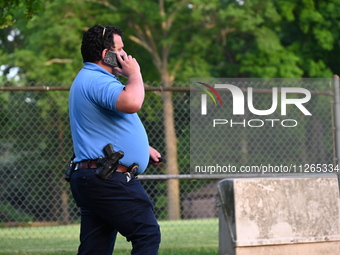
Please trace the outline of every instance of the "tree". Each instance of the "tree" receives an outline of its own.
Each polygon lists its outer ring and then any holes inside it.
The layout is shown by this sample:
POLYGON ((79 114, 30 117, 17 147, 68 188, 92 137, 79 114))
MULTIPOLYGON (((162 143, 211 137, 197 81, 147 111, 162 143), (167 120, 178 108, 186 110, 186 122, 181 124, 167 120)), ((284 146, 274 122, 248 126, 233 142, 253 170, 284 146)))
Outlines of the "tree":
MULTIPOLYGON (((9 58, 8 64, 12 62, 12 66, 20 66, 25 73, 25 79, 32 80, 39 80, 43 79, 51 81, 72 80, 75 68, 80 65, 79 51, 75 47, 79 45, 80 31, 89 24, 83 20, 93 19, 93 23, 106 24, 108 19, 112 23, 116 23, 124 27, 128 26, 126 33, 131 40, 145 49, 144 55, 148 53, 153 63, 156 71, 154 77, 159 77, 164 87, 171 87, 175 79, 181 76, 180 70, 189 75, 202 75, 202 71, 206 65, 201 48, 208 47, 209 43, 201 44, 197 47, 193 47, 200 38, 194 33, 186 33, 190 31, 199 31, 206 21, 201 22, 201 18, 193 13, 192 8, 187 0, 183 0, 179 3, 161 0, 157 3, 149 1, 142 5, 135 1, 120 1, 119 6, 119 11, 112 15, 111 11, 118 9, 108 1, 98 1, 94 0, 76 5, 69 0, 55 2, 46 2, 43 15, 31 22, 27 28, 21 28, 19 35, 24 38, 25 47, 15 52, 15 58, 9 58), (132 12, 135 19, 129 18, 132 12), (33 65, 35 70, 29 71, 33 65)), ((178 174, 177 141, 174 119, 174 112, 171 92, 166 91, 162 93, 164 116, 164 125, 166 144, 166 154, 169 174, 178 174)), ((169 183, 168 193, 169 197, 169 219, 180 219, 179 188, 179 181, 171 179, 169 183)), ((210 75, 206 71, 204 75, 210 75)))
POLYGON ((25 16, 27 19, 31 19, 35 13, 36 14, 41 8, 41 1, 39 0, 22 0, 24 1, 16 0, 1 0, 0 9, 0 28, 4 28, 10 26, 14 24, 16 20, 16 10, 24 8, 25 10, 25 16))
MULTIPOLYGON (((199 31, 201 26, 204 27, 204 19, 195 14, 192 8, 194 6, 187 0, 177 1, 161 0, 157 2, 149 1, 142 5, 136 0, 134 1, 120 1, 119 6, 123 21, 129 26, 129 39, 144 48, 150 55, 162 83, 165 88, 170 88, 173 84, 176 78, 180 77, 179 72, 180 70, 192 75, 202 75, 206 63, 201 52, 205 52, 201 48, 209 47, 210 43, 200 44, 196 44, 200 39, 193 31, 199 31), (192 54, 194 49, 196 45, 196 52, 192 54), (132 20, 130 14, 134 17, 132 20)), ((167 166, 167 174, 176 175, 180 173, 178 165, 177 144, 177 138, 174 120, 174 109, 172 95, 171 91, 164 91, 162 94, 165 138, 167 166)), ((180 219, 179 179, 169 179, 168 184, 168 218, 172 220, 180 219)), ((206 71, 205 75, 209 75, 206 71)))
MULTIPOLYGON (((160 80, 165 88, 170 89, 174 81, 186 81, 192 77, 328 77, 337 69, 338 61, 334 56, 339 52, 338 8, 340 0, 333 0, 320 2, 300 0, 279 1, 201 0, 174 0, 144 1, 142 5, 138 0, 125 1, 119 0, 44 1, 44 10, 28 22, 22 19, 26 14, 22 8, 4 9, 14 13, 18 18, 13 24, 0 31, 1 42, 0 46, 3 74, 14 68, 20 67, 21 83, 52 81, 56 84, 65 81, 69 84, 82 65, 79 49, 82 33, 94 24, 107 25, 116 24, 123 28, 127 37, 124 41, 127 51, 137 58, 141 66, 145 80, 160 80)), ((164 90, 160 95, 163 101, 166 156, 169 174, 179 174, 177 148, 178 134, 176 134, 172 93, 164 90)), ((169 219, 179 219, 179 180, 170 180, 168 192, 169 202, 169 219)), ((46 98, 46 102, 53 101, 61 107, 63 113, 66 109, 66 99, 46 98)), ((18 1, 8 1, 8 3, 18 3, 18 1)))
POLYGON ((337 70, 338 60, 334 57, 339 51, 339 29, 338 24, 339 14, 336 10, 340 7, 340 0, 324 1, 306 1, 302 0, 292 1, 243 1, 243 4, 235 4, 237 1, 219 1, 219 5, 214 16, 216 21, 215 32, 218 43, 224 46, 214 48, 217 62, 216 77, 252 77, 267 78, 271 77, 280 78, 315 77, 330 77, 337 70))
MULTIPOLYGON (((25 16, 24 10, 20 9, 16 12, 17 22, 3 31, 1 48, 4 53, 1 64, 6 67, 5 73, 10 71, 14 67, 19 69, 20 80, 16 82, 17 85, 54 86, 62 85, 67 81, 69 86, 77 70, 81 68, 82 63, 79 51, 79 43, 83 29, 81 19, 82 9, 78 7, 71 1, 58 1, 44 3, 45 10, 42 14, 33 18, 28 24, 21 17, 25 16), (6 32, 12 34, 9 41, 6 32)), ((31 128, 40 123, 45 123, 39 127, 43 134, 54 138, 54 144, 45 144, 43 135, 31 143, 34 149, 27 147, 27 139, 19 139, 16 144, 30 157, 24 162, 29 162, 33 165, 26 165, 25 169, 36 170, 36 172, 27 172, 29 178, 42 176, 37 172, 41 169, 48 169, 52 166, 56 167, 48 175, 50 187, 50 192, 46 192, 50 197, 45 204, 40 203, 42 207, 50 208, 48 218, 65 222, 70 218, 67 207, 61 205, 65 205, 67 186, 62 184, 62 171, 56 171, 64 168, 71 153, 69 128, 65 128, 67 124, 63 122, 61 116, 67 114, 67 93, 44 93, 39 102, 34 102, 34 107, 38 109, 35 118, 28 118, 29 121, 23 121, 31 128), (40 119, 35 123, 33 119, 40 119), (54 158, 49 158, 51 154, 54 158), (39 166, 34 162, 39 162, 39 166)), ((31 192, 26 192, 36 203, 40 198, 34 195, 35 191, 33 188, 31 192)), ((19 164, 25 158, 17 157, 19 164)), ((17 152, 14 147, 13 154, 17 152)))

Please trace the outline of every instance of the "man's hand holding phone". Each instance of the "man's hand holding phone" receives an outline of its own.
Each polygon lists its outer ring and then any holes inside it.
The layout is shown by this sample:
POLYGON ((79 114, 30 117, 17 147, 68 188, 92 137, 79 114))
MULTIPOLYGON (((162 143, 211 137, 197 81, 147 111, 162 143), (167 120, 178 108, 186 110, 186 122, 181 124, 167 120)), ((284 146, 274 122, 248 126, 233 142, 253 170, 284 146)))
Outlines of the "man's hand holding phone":
POLYGON ((122 68, 114 67, 114 71, 118 72, 119 74, 124 76, 128 78, 128 80, 124 89, 120 94, 118 98, 116 106, 117 110, 126 113, 134 113, 139 111, 142 106, 144 100, 145 92, 144 88, 144 84, 140 70, 140 67, 136 59, 131 56, 132 55, 127 55, 125 51, 117 53, 117 59, 122 66, 122 68))
POLYGON ((122 75, 128 78, 130 77, 130 75, 136 74, 140 74, 140 67, 136 59, 134 58, 130 55, 128 55, 124 52, 122 55, 118 54, 116 54, 116 57, 119 64, 120 62, 121 67, 115 67, 115 71, 116 70, 122 75))
POLYGON ((103 61, 107 64, 109 65, 119 72, 119 74, 124 75, 122 76, 129 77, 131 74, 136 73, 140 73, 140 67, 138 63, 135 58, 134 59, 131 55, 127 55, 125 51, 121 53, 116 53, 113 51, 109 50, 106 54, 103 61))

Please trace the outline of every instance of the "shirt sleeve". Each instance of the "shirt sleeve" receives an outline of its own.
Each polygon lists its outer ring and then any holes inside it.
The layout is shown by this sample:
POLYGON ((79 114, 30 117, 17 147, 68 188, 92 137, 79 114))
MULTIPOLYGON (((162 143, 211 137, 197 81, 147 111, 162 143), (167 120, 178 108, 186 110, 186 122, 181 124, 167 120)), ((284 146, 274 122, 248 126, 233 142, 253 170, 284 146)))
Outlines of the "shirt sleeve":
POLYGON ((106 109, 113 110, 111 111, 116 111, 116 106, 117 100, 120 94, 124 88, 125 86, 121 84, 122 83, 117 80, 113 80, 112 77, 110 80, 103 78, 100 82, 94 83, 92 84, 96 84, 96 87, 92 87, 91 89, 92 99, 95 103, 106 109))

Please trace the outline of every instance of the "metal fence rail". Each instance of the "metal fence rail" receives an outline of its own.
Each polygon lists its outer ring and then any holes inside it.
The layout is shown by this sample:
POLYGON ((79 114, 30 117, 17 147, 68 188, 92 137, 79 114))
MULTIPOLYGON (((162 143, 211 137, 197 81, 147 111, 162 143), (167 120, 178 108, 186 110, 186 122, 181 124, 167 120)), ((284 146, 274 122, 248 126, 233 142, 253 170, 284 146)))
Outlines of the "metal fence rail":
MULTIPOLYGON (((70 193, 69 186, 62 178, 68 160, 72 152, 72 144, 69 127, 68 110, 68 87, 55 87, 55 84, 45 84, 45 86, 17 87, 0 87, 0 176, 0 232, 7 228, 58 225, 66 225, 79 223, 79 212, 70 193)), ((174 179, 179 181, 180 219, 217 218, 216 183, 229 175, 190 174, 190 132, 189 128, 190 118, 189 101, 190 97, 189 84, 176 84, 171 88, 164 88, 155 83, 146 88, 146 99, 142 109, 139 113, 149 135, 150 144, 166 156, 164 134, 162 94, 169 90, 172 94, 177 142, 179 175, 169 175, 167 170, 171 161, 159 166, 152 166, 139 178, 155 205, 156 216, 160 220, 168 220, 168 181, 174 179)), ((247 162, 251 164, 270 158, 273 163, 291 160, 297 162, 313 160, 333 164, 335 156, 333 108, 333 87, 313 91, 313 104, 315 115, 313 121, 307 122, 298 131, 281 134, 279 130, 264 130, 247 134, 252 137, 246 140, 243 132, 234 132, 230 135, 228 147, 222 152, 230 155, 230 161, 240 164, 247 162), (283 150, 279 153, 273 153, 274 146, 279 146, 283 150)), ((270 95, 264 91, 258 91, 264 104, 270 100, 270 95)), ((5 249, 14 245, 9 243, 1 243, 0 248, 5 249)), ((12 242, 23 237, 17 236, 13 232, 12 242)), ((217 223, 216 225, 216 241, 217 239, 217 223)), ((59 232, 55 234, 68 235, 59 232)), ((250 174, 242 177, 254 176, 250 174)))

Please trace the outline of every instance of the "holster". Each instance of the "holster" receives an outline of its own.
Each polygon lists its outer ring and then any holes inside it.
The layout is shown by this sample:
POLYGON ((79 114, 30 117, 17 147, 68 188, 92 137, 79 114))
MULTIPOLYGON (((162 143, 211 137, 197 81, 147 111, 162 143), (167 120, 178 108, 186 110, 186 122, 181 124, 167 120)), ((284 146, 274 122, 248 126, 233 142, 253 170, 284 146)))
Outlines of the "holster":
POLYGON ((109 144, 104 147, 104 152, 106 156, 107 157, 102 157, 97 160, 97 165, 96 174, 100 179, 107 180, 112 174, 114 172, 118 169, 119 161, 124 155, 123 151, 121 151, 115 152, 111 144, 109 144))
POLYGON ((64 179, 68 182, 70 182, 71 177, 75 169, 76 165, 76 163, 74 161, 75 155, 74 152, 70 160, 69 161, 68 166, 64 174, 64 179))

